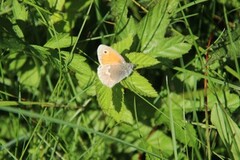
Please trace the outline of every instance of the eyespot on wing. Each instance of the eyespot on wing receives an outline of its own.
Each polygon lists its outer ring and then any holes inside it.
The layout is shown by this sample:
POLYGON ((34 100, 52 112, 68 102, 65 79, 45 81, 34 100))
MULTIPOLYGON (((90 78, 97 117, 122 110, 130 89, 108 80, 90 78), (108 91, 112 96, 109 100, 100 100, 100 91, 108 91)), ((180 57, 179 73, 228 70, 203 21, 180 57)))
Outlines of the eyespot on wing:
POLYGON ((126 63, 123 57, 115 50, 108 46, 102 44, 98 46, 97 52, 98 56, 98 60, 101 65, 113 64, 117 64, 126 63))

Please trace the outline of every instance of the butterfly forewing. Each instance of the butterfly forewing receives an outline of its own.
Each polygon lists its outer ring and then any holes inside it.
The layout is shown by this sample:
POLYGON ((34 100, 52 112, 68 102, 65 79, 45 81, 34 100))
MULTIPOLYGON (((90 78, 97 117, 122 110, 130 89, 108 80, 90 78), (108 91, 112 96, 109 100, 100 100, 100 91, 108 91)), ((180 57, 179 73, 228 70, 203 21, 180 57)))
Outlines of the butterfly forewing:
POLYGON ((105 45, 100 45, 98 48, 98 58, 99 62, 101 65, 114 64, 118 64, 125 63, 125 61, 123 57, 116 51, 110 47, 109 47, 105 45))
POLYGON ((97 50, 98 54, 98 59, 100 64, 98 68, 98 75, 101 82, 105 85, 111 88, 125 78, 131 74, 133 70, 133 65, 129 63, 126 63, 123 57, 116 51, 110 47, 109 47, 105 45, 100 45, 97 50))

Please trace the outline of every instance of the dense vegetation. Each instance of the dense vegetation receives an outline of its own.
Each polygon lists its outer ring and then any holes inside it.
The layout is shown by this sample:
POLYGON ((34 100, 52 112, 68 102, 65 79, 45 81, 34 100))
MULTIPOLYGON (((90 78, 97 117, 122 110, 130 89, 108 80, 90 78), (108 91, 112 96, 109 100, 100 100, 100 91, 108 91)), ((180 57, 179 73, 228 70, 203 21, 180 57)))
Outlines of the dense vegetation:
POLYGON ((26 0, 2 0, 0 4, 0 47, 1 51, 0 66, 0 112, 1 116, 0 137, 0 159, 200 159, 238 159, 240 155, 240 109, 240 69, 239 65, 240 53, 240 29, 239 25, 240 13, 240 3, 236 0, 229 1, 219 0, 198 0, 194 1, 164 0, 48 0, 44 1, 26 0), (97 73, 98 62, 97 57, 97 47, 101 44, 106 44, 118 51, 128 63, 134 64, 133 72, 126 78, 112 88, 107 87, 100 82, 97 73))

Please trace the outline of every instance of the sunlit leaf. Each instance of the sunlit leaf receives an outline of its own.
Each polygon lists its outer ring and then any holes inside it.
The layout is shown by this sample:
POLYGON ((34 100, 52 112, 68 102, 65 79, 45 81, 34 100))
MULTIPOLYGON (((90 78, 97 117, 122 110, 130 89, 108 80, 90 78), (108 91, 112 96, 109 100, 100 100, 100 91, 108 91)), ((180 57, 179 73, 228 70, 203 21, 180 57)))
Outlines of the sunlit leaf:
POLYGON ((69 34, 58 34, 56 35, 49 40, 48 41, 44 46, 45 47, 54 48, 52 49, 60 48, 64 48, 68 47, 73 46, 74 43, 76 43, 77 37, 70 36, 69 34))
POLYGON ((137 28, 137 32, 138 36, 141 41, 141 51, 149 50, 150 53, 151 48, 155 48, 159 45, 159 41, 163 39, 166 32, 166 29, 169 24, 170 20, 170 17, 173 13, 177 6, 178 2, 178 0, 170 0, 166 1, 159 1, 153 9, 148 12, 145 16, 139 23, 137 28))
POLYGON ((141 53, 132 52, 128 54, 126 54, 126 56, 131 62, 132 63, 135 65, 136 69, 149 67, 155 65, 159 63, 160 62, 156 59, 147 54, 141 53))
POLYGON ((128 78, 124 79, 121 83, 124 87, 129 89, 134 92, 141 95, 149 97, 157 97, 158 94, 157 93, 150 83, 149 83, 147 79, 146 79, 138 73, 135 70, 128 78))

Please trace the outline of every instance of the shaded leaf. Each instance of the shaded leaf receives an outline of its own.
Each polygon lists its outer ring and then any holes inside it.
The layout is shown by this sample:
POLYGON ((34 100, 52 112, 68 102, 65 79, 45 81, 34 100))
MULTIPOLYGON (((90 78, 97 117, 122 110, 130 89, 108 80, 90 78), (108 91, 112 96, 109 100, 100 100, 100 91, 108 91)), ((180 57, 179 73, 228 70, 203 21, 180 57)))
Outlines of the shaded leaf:
POLYGON ((105 86, 99 83, 97 86, 97 99, 100 106, 104 113, 113 118, 115 121, 120 122, 126 122, 132 124, 133 122, 133 118, 131 113, 127 108, 124 102, 124 90, 118 85, 114 86, 112 89, 105 86))
POLYGON ((207 63, 207 65, 211 65, 212 64, 217 60, 221 60, 225 57, 229 57, 233 59, 236 57, 234 56, 240 56, 240 53, 238 47, 240 44, 240 28, 238 25, 237 27, 234 31, 233 30, 229 36, 227 33, 224 33, 222 37, 219 38, 217 43, 212 46, 212 52, 210 52, 210 57, 207 63))
POLYGON ((51 51, 50 53, 49 48, 44 47, 37 45, 31 45, 29 46, 30 52, 31 50, 33 54, 38 57, 42 60, 46 60, 47 57, 51 55, 51 51))
POLYGON ((13 53, 9 55, 8 58, 12 60, 9 64, 8 69, 11 71, 16 71, 20 69, 25 64, 27 60, 27 56, 23 54, 15 53, 13 53))
MULTIPOLYGON (((89 65, 85 62, 86 58, 80 55, 76 54, 74 54, 73 58, 69 65, 69 68, 75 72, 76 72, 76 78, 78 79, 80 87, 83 89, 87 87, 92 85, 95 81, 96 73, 93 71, 92 70, 89 65)), ((65 55, 64 59, 67 60, 71 57, 70 56, 69 52, 60 52, 64 55, 65 55)))

